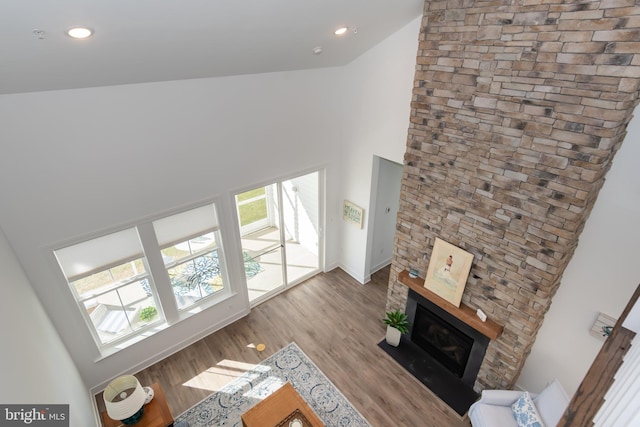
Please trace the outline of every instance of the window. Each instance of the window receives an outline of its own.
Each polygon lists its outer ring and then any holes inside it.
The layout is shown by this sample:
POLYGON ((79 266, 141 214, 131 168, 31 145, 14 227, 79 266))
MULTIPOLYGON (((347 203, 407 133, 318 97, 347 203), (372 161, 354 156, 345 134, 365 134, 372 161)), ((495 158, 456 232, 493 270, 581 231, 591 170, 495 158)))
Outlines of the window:
POLYGON ((209 205, 159 220, 153 223, 157 239, 161 249, 163 259, 171 284, 178 309, 188 308, 205 298, 210 296, 224 289, 224 267, 219 243, 220 239, 214 205, 209 205))
POLYGON ((185 310, 196 306, 215 303, 215 297, 225 295, 226 270, 214 204, 204 206, 111 234, 53 251, 87 324, 100 348, 117 347, 131 339, 153 331, 153 327, 168 323, 172 324, 191 314, 185 310), (151 254, 156 258, 155 269, 151 267, 151 254), (171 287, 171 292, 159 291, 171 287))
POLYGON ((209 233, 174 245, 162 250, 163 258, 165 260, 168 273, 179 309, 187 308, 202 299, 224 288, 220 272, 220 265, 214 233, 209 233))
POLYGON ((240 225, 243 234, 258 230, 265 227, 269 226, 274 220, 270 212, 272 210, 270 200, 274 198, 273 189, 270 185, 265 187, 261 187, 236 195, 236 200, 240 225))
POLYGON ((90 324, 94 335, 101 344, 108 344, 130 335, 146 326, 163 319, 162 315, 158 310, 141 244, 136 229, 129 229, 55 251, 56 256, 77 301, 90 324))
POLYGON ((317 171, 308 174, 262 186, 240 193, 235 196, 237 214, 243 252, 245 272, 250 302, 254 304, 264 300, 318 272, 320 268, 320 210, 321 172, 317 171))

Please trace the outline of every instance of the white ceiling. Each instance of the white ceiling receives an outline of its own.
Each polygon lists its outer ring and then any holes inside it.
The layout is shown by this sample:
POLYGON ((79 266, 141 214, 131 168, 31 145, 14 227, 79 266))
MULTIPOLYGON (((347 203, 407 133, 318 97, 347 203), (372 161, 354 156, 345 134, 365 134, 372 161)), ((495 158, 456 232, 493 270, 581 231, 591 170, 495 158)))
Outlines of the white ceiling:
POLYGON ((0 0, 0 94, 63 89, 283 71, 345 65, 421 14, 424 0, 0 0), (74 25, 89 26, 95 33, 90 39, 76 40, 65 35, 65 30, 74 25), (332 32, 340 26, 349 26, 348 34, 338 37, 332 32), (43 40, 32 33, 34 29, 45 31, 43 40), (322 45, 323 53, 315 56, 312 49, 322 45))

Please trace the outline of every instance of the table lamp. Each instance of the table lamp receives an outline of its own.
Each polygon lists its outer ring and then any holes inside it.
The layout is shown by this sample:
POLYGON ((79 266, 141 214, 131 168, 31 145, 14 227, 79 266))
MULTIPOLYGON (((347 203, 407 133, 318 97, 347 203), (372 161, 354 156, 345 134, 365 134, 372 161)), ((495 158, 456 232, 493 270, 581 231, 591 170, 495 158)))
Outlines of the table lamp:
POLYGON ((106 410, 109 417, 115 420, 120 420, 123 424, 128 425, 134 424, 139 421, 143 413, 144 405, 147 394, 135 376, 130 375, 126 375, 117 378, 110 383, 105 389, 103 394, 106 410))

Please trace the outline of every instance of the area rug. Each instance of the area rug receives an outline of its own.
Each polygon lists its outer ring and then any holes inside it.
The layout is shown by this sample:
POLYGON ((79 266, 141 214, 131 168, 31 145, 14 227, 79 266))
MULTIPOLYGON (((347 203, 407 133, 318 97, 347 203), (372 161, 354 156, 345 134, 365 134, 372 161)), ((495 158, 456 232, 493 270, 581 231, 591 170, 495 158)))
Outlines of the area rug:
POLYGON ((219 391, 212 394, 177 417, 175 422, 188 421, 190 427, 228 426, 235 427, 242 427, 241 415, 286 383, 290 382, 296 390, 324 423, 328 427, 348 426, 353 427, 365 426, 370 427, 370 425, 345 397, 295 343, 291 343, 233 381, 219 391))

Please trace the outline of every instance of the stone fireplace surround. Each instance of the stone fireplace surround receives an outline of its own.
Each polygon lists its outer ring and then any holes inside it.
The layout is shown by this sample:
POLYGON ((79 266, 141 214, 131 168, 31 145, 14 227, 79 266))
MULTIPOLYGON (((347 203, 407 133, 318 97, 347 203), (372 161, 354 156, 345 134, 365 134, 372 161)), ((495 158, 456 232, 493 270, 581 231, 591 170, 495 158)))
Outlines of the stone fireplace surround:
POLYGON ((480 308, 505 329, 498 338, 490 342, 474 388, 510 388, 515 383, 558 286, 614 156, 624 138, 628 122, 639 99, 640 65, 640 7, 632 0, 605 0, 596 2, 459 0, 426 2, 420 36, 390 280, 386 309, 406 308, 408 289, 397 277, 404 271, 415 267, 424 278, 436 236, 475 255, 462 302, 473 309, 480 308))

